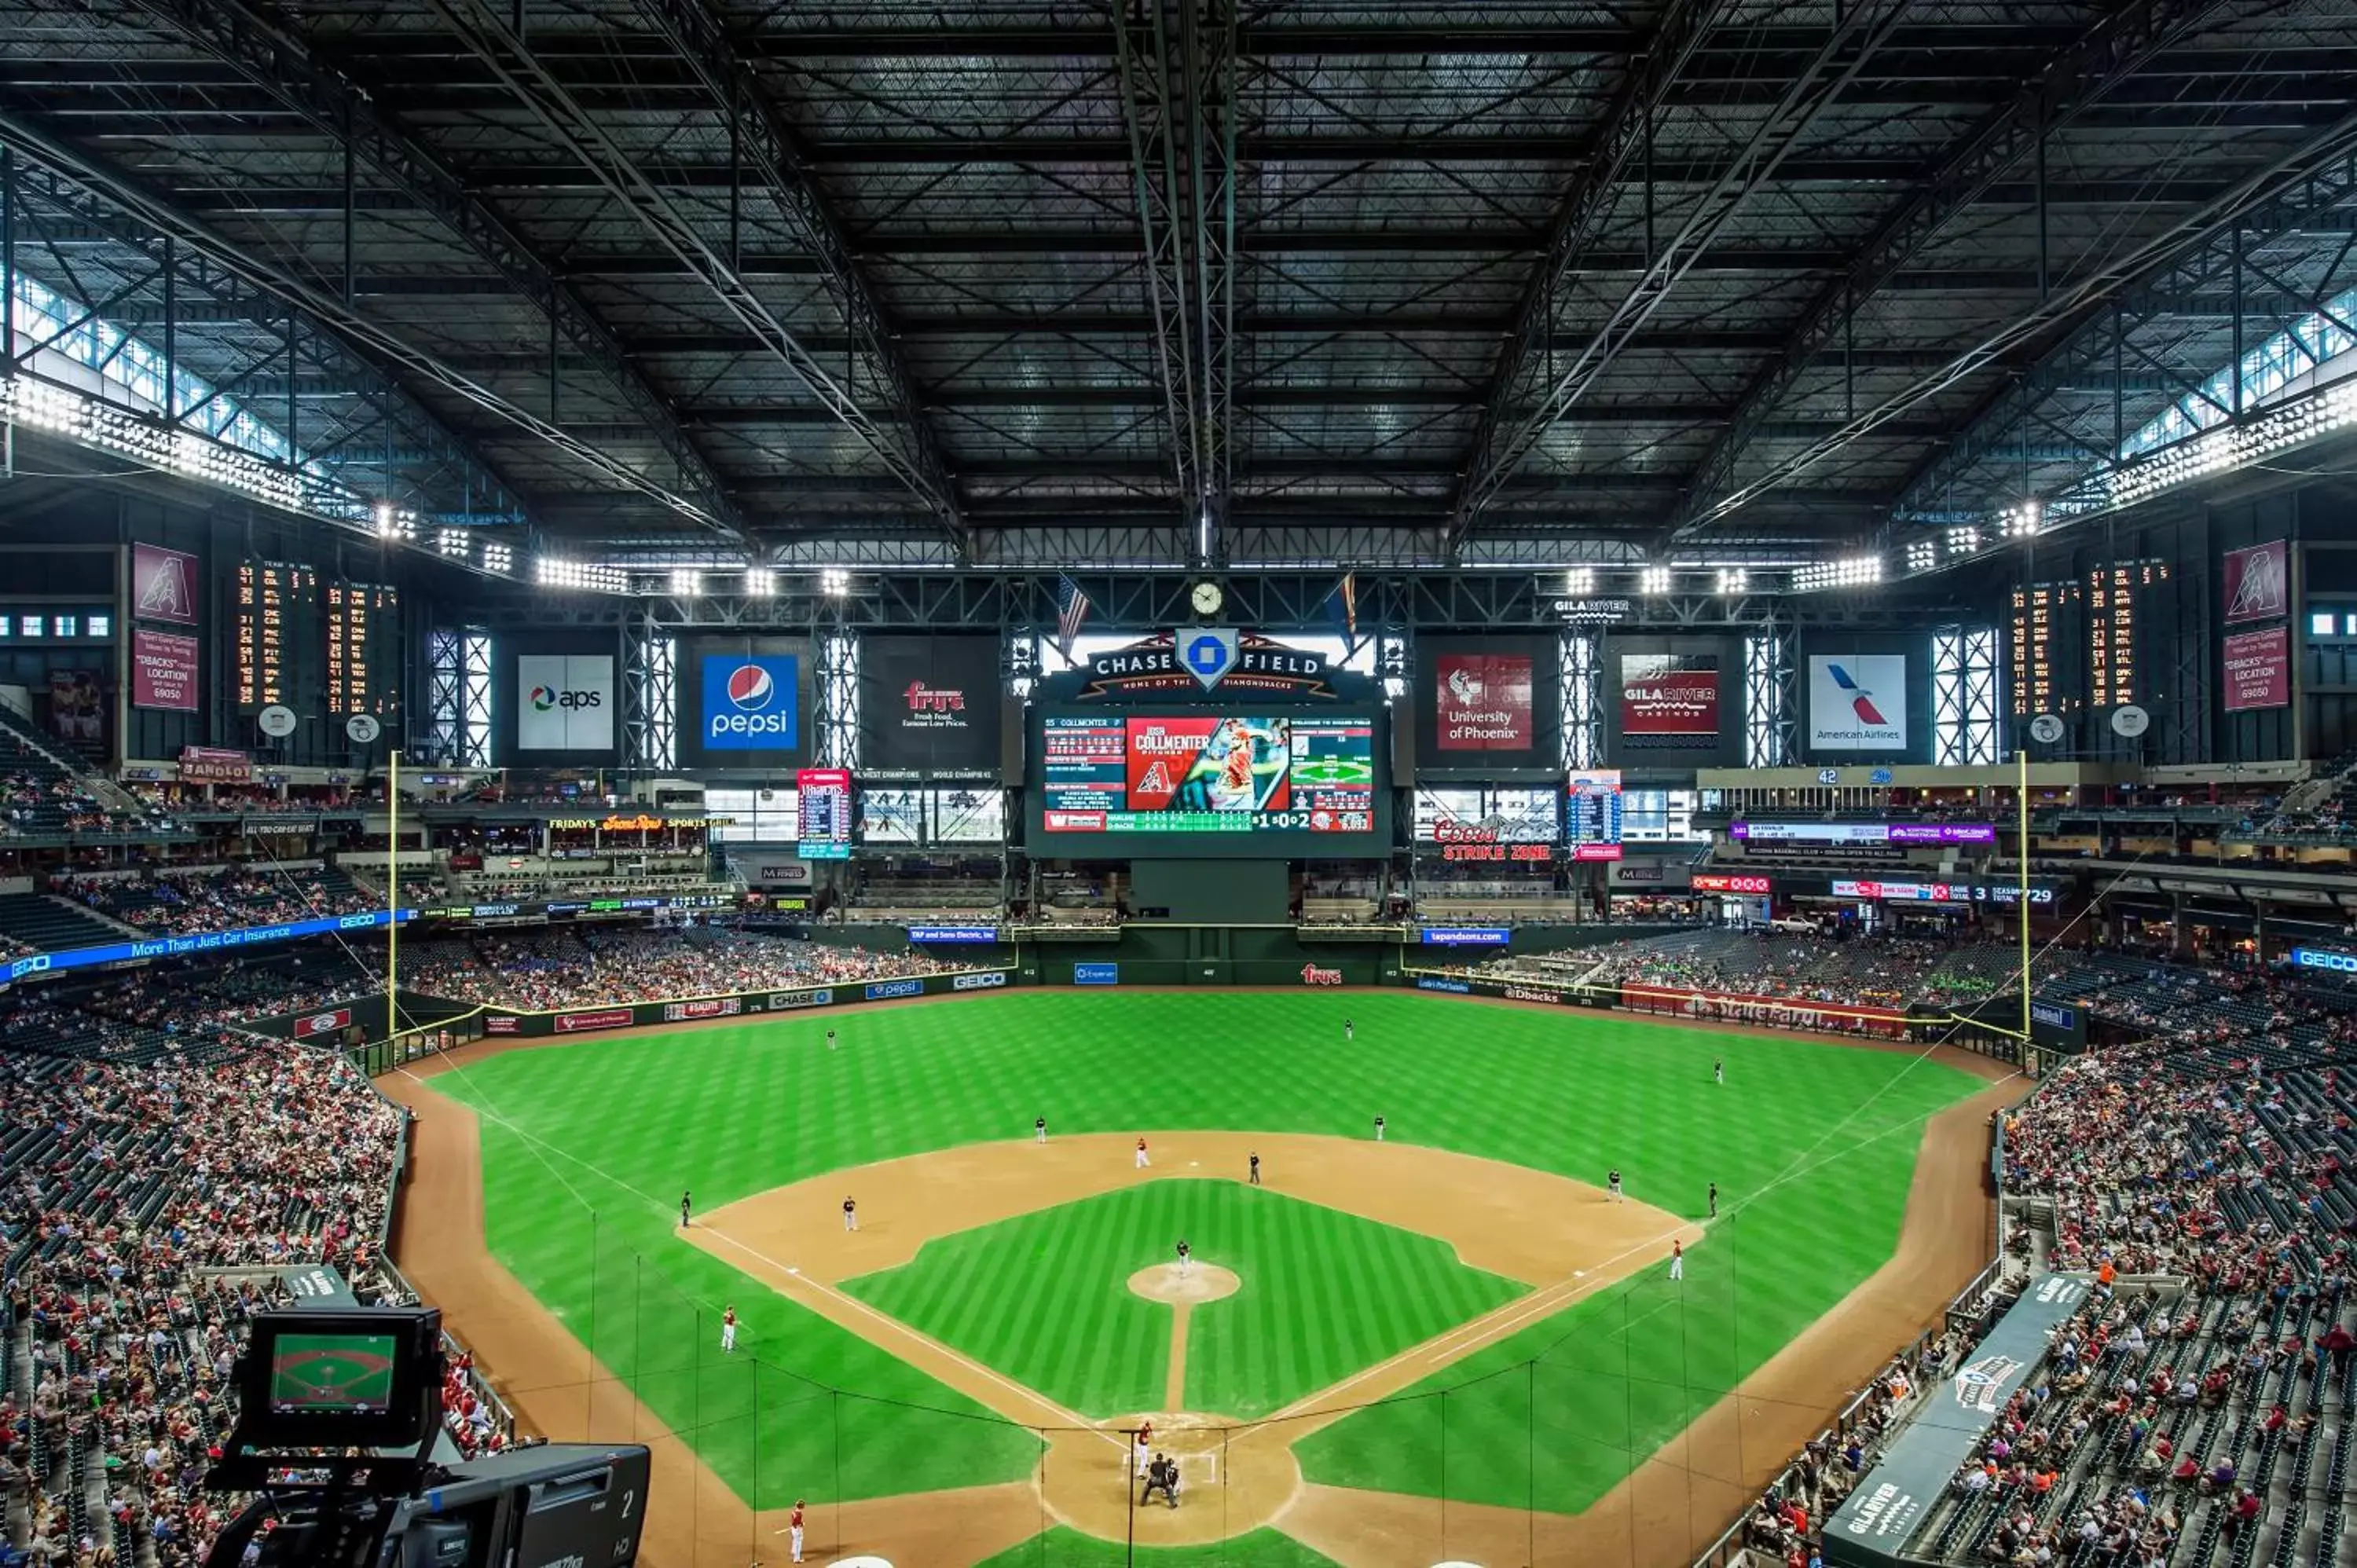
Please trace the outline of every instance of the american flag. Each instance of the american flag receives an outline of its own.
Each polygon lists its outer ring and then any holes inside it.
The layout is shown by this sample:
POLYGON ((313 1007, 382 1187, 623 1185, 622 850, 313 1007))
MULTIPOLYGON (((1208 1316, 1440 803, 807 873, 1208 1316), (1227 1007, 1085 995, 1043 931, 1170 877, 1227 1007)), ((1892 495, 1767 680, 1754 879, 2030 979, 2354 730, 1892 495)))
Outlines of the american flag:
POLYGON ((1091 607, 1091 600, 1069 575, 1060 574, 1056 593, 1057 596, 1060 650, 1067 657, 1091 607))

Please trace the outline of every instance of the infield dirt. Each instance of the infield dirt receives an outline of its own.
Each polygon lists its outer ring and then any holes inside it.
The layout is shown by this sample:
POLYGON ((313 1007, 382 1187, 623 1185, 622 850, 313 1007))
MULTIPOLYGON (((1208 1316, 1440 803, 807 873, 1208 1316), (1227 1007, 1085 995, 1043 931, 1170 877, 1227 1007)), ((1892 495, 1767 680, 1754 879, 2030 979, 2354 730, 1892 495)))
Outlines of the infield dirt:
MULTIPOLYGON (((1667 1253, 1672 1237, 1697 1234, 1668 1215, 1551 1175, 1406 1144, 1341 1139, 1151 1133, 1157 1168, 1132 1172, 1128 1137, 978 1145, 866 1167, 748 1198, 706 1217, 693 1240, 1017 1422, 1060 1427, 1035 1481, 817 1507, 807 1520, 812 1562, 871 1551, 904 1568, 966 1568, 1062 1521, 1104 1537, 1122 1534, 1124 1441, 843 1295, 834 1283, 910 1259, 925 1240, 1146 1179, 1241 1176, 1246 1148, 1261 1152, 1267 1180, 1286 1194, 1448 1240, 1467 1262, 1542 1288, 1280 1412, 1276 1422, 1227 1435, 1198 1412, 1151 1412, 1160 1447, 1221 1464, 1220 1507, 1140 1511, 1141 1544, 1213 1540, 1266 1521, 1351 1568, 1470 1559, 1487 1564, 1577 1562, 1666 1568, 1691 1562, 1797 1450, 1986 1261, 1987 1116, 2028 1088, 1998 1063, 1942 1048, 1936 1058, 1996 1083, 1932 1118, 1924 1134, 1898 1249, 1889 1262, 1594 1506, 1572 1517, 1302 1483, 1289 1445, 1349 1406, 1399 1390, 1667 1253), (933 1219, 909 1218, 940 1203, 935 1178, 971 1166, 956 1204, 933 1219), (845 1236, 838 1208, 847 1180, 859 1194, 863 1230, 845 1236), (928 1187, 931 1202, 896 1209, 903 1181, 928 1187)), ((429 1090, 434 1075, 530 1042, 489 1042, 382 1081, 389 1095, 415 1112, 411 1175, 395 1236, 395 1257, 532 1429, 557 1441, 639 1441, 653 1450, 655 1498, 641 1551, 653 1568, 726 1568, 785 1560, 782 1511, 752 1512, 490 1255, 484 1238, 479 1142, 472 1111, 429 1090)))

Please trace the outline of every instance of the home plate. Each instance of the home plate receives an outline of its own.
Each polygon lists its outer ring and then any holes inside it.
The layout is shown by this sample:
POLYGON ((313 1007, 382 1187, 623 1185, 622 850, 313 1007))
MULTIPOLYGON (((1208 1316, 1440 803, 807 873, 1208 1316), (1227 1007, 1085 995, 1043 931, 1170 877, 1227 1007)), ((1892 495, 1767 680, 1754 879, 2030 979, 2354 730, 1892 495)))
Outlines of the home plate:
POLYGON ((1586 1274, 1587 1271, 1583 1270, 1575 1270, 1575 1278, 1584 1278, 1586 1274))
POLYGON ((801 1273, 799 1267, 790 1267, 786 1271, 791 1276, 799 1276, 801 1273))
POLYGON ((1200 1161, 1189 1161, 1190 1168, 1199 1168, 1200 1161))

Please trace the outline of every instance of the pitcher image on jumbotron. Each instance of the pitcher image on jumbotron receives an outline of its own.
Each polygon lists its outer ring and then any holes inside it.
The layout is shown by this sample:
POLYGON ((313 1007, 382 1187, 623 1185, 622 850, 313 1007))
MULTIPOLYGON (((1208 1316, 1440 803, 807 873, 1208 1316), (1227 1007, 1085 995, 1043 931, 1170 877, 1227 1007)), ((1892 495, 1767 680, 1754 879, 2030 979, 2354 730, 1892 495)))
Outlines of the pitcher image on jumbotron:
POLYGON ((1292 756, 1289 721, 1280 718, 1206 717, 1178 719, 1133 720, 1128 741, 1129 762, 1128 801, 1133 811, 1249 812, 1286 809, 1292 756))

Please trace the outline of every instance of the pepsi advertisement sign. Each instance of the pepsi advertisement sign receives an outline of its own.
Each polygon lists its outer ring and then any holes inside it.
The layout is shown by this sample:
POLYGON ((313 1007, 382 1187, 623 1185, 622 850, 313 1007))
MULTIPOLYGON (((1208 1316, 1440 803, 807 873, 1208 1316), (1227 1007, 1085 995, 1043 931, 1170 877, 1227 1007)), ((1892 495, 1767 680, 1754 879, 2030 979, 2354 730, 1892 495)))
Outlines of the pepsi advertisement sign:
POLYGON ((866 998, 869 1001, 905 998, 923 994, 923 981, 917 979, 902 979, 866 984, 865 988, 866 998))
POLYGON ((792 654, 706 654, 701 657, 699 732, 702 746, 708 751, 792 752, 801 749, 800 657, 792 654))
POLYGON ((1423 928, 1419 940, 1425 945, 1446 946, 1506 946, 1510 940, 1511 931, 1506 928, 1423 928))

